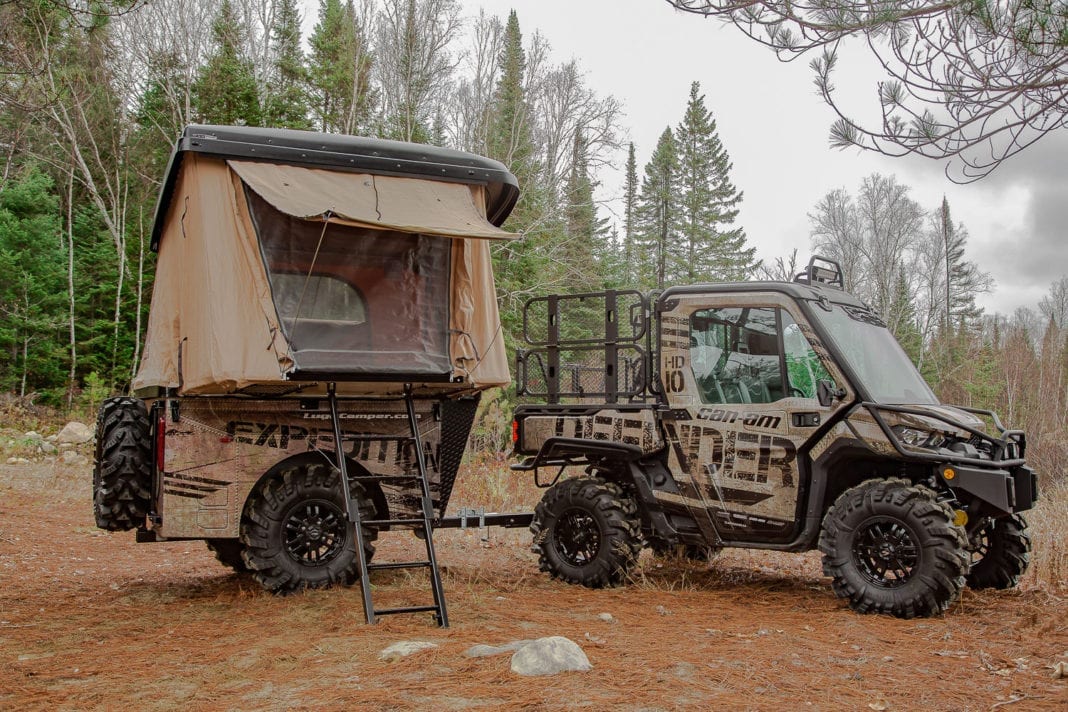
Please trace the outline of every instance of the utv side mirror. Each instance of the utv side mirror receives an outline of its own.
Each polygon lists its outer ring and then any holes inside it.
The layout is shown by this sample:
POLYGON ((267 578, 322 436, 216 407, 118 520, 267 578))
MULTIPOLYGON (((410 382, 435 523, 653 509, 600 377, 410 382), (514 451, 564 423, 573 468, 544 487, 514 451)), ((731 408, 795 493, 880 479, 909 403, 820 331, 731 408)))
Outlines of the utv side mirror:
POLYGON ((834 381, 823 379, 817 382, 817 399, 820 405, 824 407, 829 407, 833 404, 834 400, 844 398, 846 394, 845 390, 835 386, 834 381))

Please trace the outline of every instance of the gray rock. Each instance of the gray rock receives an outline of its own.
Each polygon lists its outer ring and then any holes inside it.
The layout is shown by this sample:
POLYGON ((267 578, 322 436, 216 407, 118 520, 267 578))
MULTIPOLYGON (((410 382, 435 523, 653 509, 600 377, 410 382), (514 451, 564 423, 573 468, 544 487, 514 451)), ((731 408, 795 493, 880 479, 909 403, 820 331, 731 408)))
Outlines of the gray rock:
POLYGON ((14 465, 17 464, 18 458, 12 456, 12 457, 7 458, 6 463, 6 464, 10 465, 14 465))
POLYGON ((43 442, 40 447, 41 451, 45 454, 55 454, 57 451, 57 447, 50 442, 43 442))
POLYGON ((71 421, 66 424, 57 436, 57 442, 61 443, 66 442, 77 444, 81 444, 87 442, 93 438, 93 431, 85 424, 75 421, 71 421))
POLYGON ((425 641, 398 641, 379 652, 379 660, 395 661, 401 658, 426 650, 438 647, 437 643, 425 641))
POLYGON ((593 668, 580 646, 565 637, 553 636, 536 640, 518 649, 513 655, 511 661, 511 669, 514 673, 526 676, 554 675, 565 671, 587 671, 593 668))
POLYGON ((607 612, 603 612, 598 615, 598 618, 602 621, 606 623, 615 623, 616 620, 612 614, 607 612))
POLYGON ((488 657, 516 651, 522 647, 533 642, 531 639, 513 641, 497 646, 485 644, 477 644, 464 651, 464 656, 469 658, 488 657))
POLYGON ((86 458, 75 450, 64 450, 60 456, 60 461, 65 464, 74 465, 79 465, 87 462, 87 458, 86 458))
POLYGON ((27 441, 40 442, 44 440, 44 439, 40 434, 35 431, 28 431, 23 435, 23 439, 27 441))

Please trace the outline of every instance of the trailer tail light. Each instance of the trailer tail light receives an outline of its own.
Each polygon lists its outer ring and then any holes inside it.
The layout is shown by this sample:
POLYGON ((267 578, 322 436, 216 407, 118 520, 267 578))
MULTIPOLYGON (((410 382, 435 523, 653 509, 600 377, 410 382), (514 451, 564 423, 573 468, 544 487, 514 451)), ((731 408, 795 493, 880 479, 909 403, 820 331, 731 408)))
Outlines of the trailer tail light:
POLYGON ((513 445, 517 445, 519 441, 519 423, 517 419, 512 420, 512 439, 513 445))
POLYGON ((163 472, 165 463, 166 422, 166 417, 165 412, 161 409, 157 417, 155 438, 156 462, 156 468, 158 472, 163 472))

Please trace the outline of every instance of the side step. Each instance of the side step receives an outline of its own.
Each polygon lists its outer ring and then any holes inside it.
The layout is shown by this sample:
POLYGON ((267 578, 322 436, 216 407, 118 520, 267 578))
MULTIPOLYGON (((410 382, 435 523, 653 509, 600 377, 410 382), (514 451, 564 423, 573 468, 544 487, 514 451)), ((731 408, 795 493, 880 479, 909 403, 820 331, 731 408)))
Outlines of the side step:
MULTIPOLYGON (((345 456, 337 402, 336 383, 330 382, 327 388, 337 461, 349 520, 353 524, 356 540, 356 550, 361 576, 361 585, 365 616, 368 624, 376 623, 379 616, 433 611, 435 620, 440 627, 448 627, 448 618, 442 583, 433 541, 434 515, 424 452, 414 408, 411 384, 405 384, 404 397, 418 471, 418 475, 356 477, 355 480, 383 481, 418 480, 421 487, 421 518, 375 519, 361 520, 358 503, 353 499, 349 484, 349 475, 345 456), (429 570, 433 605, 375 609, 369 575, 371 570, 402 569, 425 568, 429 570), (426 534, 422 538, 426 551, 426 558, 422 560, 371 564, 366 557, 362 525, 383 527, 392 525, 413 526, 426 534)), ((396 439, 409 440, 407 436, 396 439)))

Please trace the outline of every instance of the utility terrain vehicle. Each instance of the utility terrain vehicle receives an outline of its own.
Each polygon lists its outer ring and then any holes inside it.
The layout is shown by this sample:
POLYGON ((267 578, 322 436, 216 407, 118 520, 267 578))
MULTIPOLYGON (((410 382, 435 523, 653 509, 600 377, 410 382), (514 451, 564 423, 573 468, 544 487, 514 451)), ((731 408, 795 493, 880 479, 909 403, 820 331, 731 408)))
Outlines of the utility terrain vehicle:
MULTIPOLYGON (((93 505, 99 528, 136 531, 137 542, 203 538, 223 563, 253 575, 267 590, 282 592, 361 580, 367 620, 386 613, 433 611, 442 625, 448 624, 431 534, 435 526, 465 526, 468 517, 443 518, 482 389, 511 383, 495 295, 488 241, 514 238, 499 228, 518 198, 518 182, 501 163, 466 153, 413 144, 299 131, 189 125, 176 144, 160 195, 150 244, 159 254, 143 359, 133 385, 136 397, 110 399, 99 411, 93 505), (434 594, 434 604, 375 611, 367 578, 369 569, 427 567, 434 594), (380 531, 412 529, 426 542, 425 560, 368 564, 380 531)), ((526 526, 531 518, 499 516, 478 523, 526 526)))
POLYGON ((539 485, 548 487, 531 526, 542 569, 565 581, 598 588, 624 581, 642 546, 699 556, 727 546, 804 552, 818 547, 835 592, 857 610, 909 617, 939 614, 957 598, 963 586, 1003 588, 1015 586, 1029 563, 1030 541, 1022 512, 1032 507, 1037 497, 1037 476, 1025 463, 1025 434, 1004 427, 994 412, 941 404, 876 314, 844 291, 840 266, 815 257, 794 282, 756 282, 675 287, 650 295, 627 291, 536 298, 525 305, 524 333, 528 348, 517 353, 517 392, 539 402, 518 406, 513 427, 517 453, 529 456, 512 468, 533 473, 539 485), (585 468, 582 476, 560 479, 569 465, 585 468))

